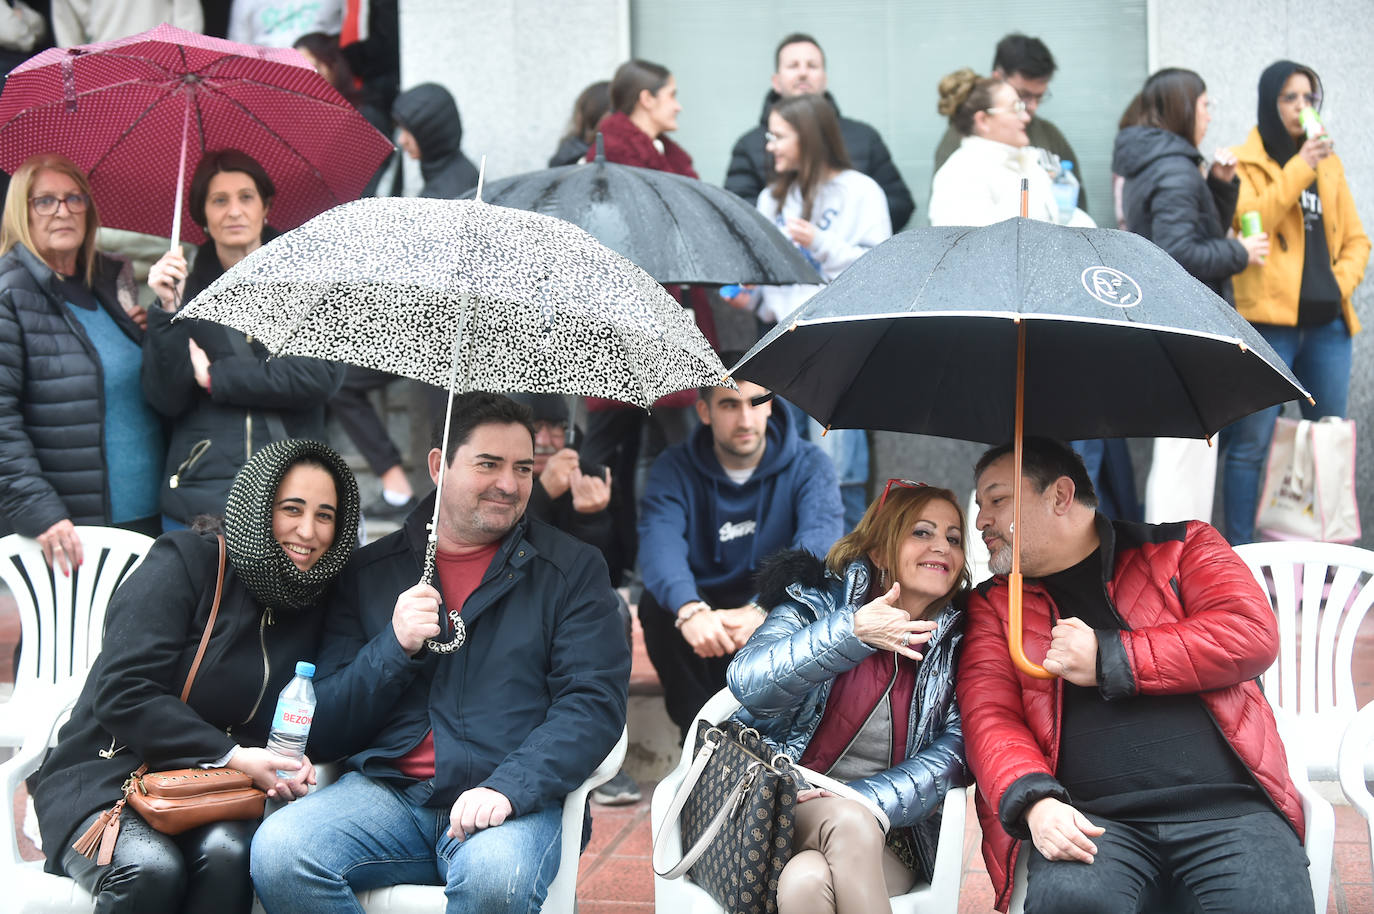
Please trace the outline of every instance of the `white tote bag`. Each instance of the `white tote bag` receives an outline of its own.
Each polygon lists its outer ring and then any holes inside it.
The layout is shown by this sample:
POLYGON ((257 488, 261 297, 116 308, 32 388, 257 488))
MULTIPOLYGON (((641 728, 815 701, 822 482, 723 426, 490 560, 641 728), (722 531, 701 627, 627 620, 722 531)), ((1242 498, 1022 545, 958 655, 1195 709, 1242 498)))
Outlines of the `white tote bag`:
POLYGON ((1279 539, 1297 539, 1350 543, 1360 538, 1361 531, 1355 485, 1356 437, 1354 421, 1332 416, 1317 421, 1277 419, 1256 519, 1256 529, 1263 536, 1279 539))

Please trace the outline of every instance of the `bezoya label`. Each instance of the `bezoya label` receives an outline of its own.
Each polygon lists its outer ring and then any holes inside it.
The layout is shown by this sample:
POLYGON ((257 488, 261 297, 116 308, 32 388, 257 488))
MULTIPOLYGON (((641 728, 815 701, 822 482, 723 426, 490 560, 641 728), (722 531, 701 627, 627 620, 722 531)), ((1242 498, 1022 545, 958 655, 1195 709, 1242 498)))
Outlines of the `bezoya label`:
POLYGON ((313 718, 313 709, 306 705, 296 703, 279 702, 273 719, 273 729, 303 734, 309 731, 313 718))

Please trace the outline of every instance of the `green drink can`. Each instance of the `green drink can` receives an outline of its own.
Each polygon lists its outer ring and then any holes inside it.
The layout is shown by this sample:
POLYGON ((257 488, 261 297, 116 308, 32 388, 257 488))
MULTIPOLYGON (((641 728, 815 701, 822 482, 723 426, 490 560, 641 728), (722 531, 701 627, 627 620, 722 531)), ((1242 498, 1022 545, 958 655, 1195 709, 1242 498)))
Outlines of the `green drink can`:
POLYGON ((1318 114, 1314 108, 1309 106, 1301 110, 1300 115, 1300 124, 1304 130, 1308 139, 1312 139, 1322 135, 1325 131, 1318 114))
POLYGON ((1251 210, 1242 214, 1240 220, 1241 236, 1247 238, 1260 234, 1262 230, 1261 220, 1259 211, 1251 210))

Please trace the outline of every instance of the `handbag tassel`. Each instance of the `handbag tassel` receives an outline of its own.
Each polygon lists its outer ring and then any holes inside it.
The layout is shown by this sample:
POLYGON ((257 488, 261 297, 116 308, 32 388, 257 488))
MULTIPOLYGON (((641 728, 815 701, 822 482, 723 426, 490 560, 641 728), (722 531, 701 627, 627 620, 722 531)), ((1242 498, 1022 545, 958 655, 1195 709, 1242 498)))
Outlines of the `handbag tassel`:
POLYGON ((73 849, 83 856, 96 860, 98 865, 107 865, 111 860, 113 851, 120 829, 120 815, 126 800, 121 799, 110 809, 101 814, 73 845, 73 849))

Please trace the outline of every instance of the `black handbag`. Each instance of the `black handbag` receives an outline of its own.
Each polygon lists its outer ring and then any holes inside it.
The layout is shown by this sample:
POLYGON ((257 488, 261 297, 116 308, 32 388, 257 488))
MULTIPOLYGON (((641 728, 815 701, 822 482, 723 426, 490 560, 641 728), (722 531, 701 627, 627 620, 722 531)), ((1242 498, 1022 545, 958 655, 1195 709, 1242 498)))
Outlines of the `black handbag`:
POLYGON ((678 789, 655 838, 655 870, 661 878, 677 878, 686 873, 730 914, 776 914, 778 879, 792 855, 798 785, 789 757, 771 752, 756 730, 732 719, 716 725, 699 720, 693 764, 678 789), (682 846, 688 848, 676 865, 661 869, 657 860, 663 829, 680 817, 682 846))

